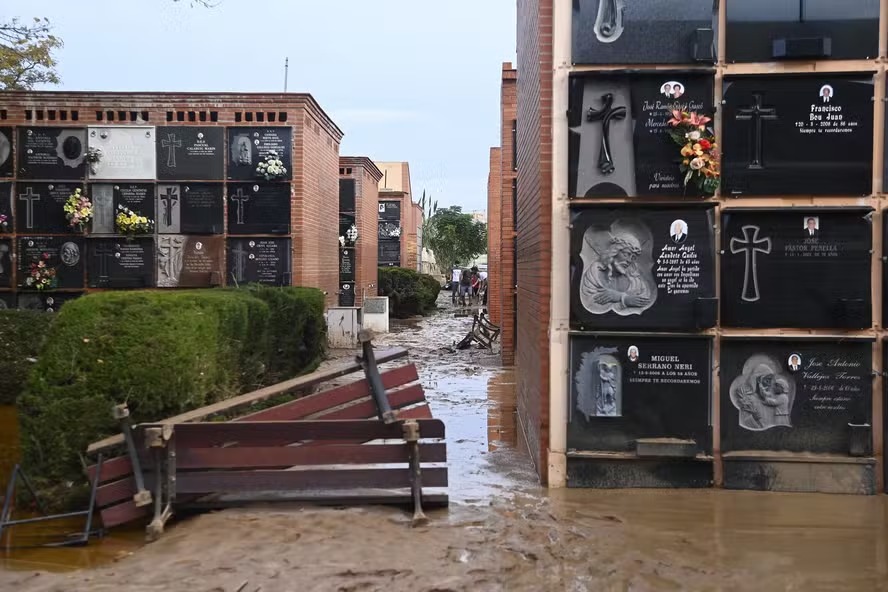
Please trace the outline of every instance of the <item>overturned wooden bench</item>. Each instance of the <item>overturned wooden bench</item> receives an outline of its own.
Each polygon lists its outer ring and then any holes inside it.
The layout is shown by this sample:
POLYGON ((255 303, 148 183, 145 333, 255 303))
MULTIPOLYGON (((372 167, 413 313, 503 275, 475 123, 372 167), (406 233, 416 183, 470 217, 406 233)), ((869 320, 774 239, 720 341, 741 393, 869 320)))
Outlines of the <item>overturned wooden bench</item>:
MULTIPOLYGON (((156 539, 175 510, 229 507, 252 501, 293 501, 333 504, 381 504, 414 505, 414 524, 424 523, 423 507, 448 504, 445 431, 444 423, 433 418, 413 363, 379 373, 375 364, 405 358, 406 349, 383 351, 371 356, 372 368, 357 361, 343 362, 329 369, 158 422, 130 426, 124 408, 118 408, 123 434, 89 445, 89 456, 126 445, 128 453, 103 461, 95 503, 106 529, 149 517, 148 537, 156 539), (366 376, 352 382, 224 422, 205 421, 213 416, 241 411, 266 399, 363 370, 366 376), (373 394, 375 378, 392 413, 384 422, 373 394)), ((88 467, 89 476, 95 476, 95 466, 88 467)))

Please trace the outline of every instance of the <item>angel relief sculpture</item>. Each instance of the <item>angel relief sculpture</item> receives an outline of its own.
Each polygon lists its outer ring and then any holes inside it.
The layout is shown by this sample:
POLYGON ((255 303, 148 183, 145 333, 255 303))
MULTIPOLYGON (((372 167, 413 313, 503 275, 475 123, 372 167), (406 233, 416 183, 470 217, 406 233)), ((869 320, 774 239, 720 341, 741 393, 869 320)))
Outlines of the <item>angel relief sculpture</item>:
POLYGON ((583 262, 583 269, 579 289, 580 300, 584 308, 592 314, 604 314, 611 311, 621 316, 640 315, 655 303, 657 296, 657 287, 653 276, 652 237, 649 229, 638 221, 616 220, 607 230, 592 226, 586 231, 580 256, 583 262))

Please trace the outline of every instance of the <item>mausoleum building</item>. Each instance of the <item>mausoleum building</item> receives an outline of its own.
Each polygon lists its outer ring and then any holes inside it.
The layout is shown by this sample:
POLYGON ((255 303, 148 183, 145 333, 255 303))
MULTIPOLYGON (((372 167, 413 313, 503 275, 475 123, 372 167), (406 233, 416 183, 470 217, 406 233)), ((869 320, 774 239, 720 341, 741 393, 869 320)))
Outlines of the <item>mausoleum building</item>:
POLYGON ((378 285, 378 184, 383 174, 368 157, 347 157, 340 157, 340 241, 341 245, 340 268, 339 306, 362 306, 365 297, 376 297, 378 285))

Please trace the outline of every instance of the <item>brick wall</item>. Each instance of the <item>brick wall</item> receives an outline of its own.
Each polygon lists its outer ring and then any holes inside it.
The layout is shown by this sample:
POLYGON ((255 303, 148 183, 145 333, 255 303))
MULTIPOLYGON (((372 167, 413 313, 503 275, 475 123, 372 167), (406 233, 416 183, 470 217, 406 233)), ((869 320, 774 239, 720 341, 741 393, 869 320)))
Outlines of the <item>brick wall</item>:
POLYGON ((359 239, 356 248, 356 281, 355 285, 356 299, 356 306, 362 306, 365 293, 368 297, 376 296, 378 287, 378 183, 383 175, 370 159, 363 157, 340 157, 340 169, 342 177, 354 179, 356 188, 356 224, 359 234, 359 239))
POLYGON ((547 459, 549 424, 549 358, 548 335, 550 309, 552 132, 551 128, 552 88, 552 0, 518 0, 517 40, 518 60, 518 157, 518 209, 516 213, 518 276, 518 312, 516 363, 517 367, 518 397, 517 403, 520 426, 542 482, 547 482, 547 459))
POLYGON ((501 228, 502 149, 495 147, 490 149, 490 170, 488 180, 488 301, 487 307, 491 321, 498 325, 502 325, 502 296, 503 282, 501 256, 502 241, 501 228))
POLYGON ((515 287, 517 283, 515 275, 515 229, 514 194, 517 175, 514 131, 517 124, 517 71, 512 68, 512 63, 504 63, 502 73, 501 104, 501 166, 500 209, 501 257, 500 262, 502 319, 500 323, 502 330, 501 335, 502 363, 510 367, 515 361, 516 313, 515 306, 516 294, 515 287))

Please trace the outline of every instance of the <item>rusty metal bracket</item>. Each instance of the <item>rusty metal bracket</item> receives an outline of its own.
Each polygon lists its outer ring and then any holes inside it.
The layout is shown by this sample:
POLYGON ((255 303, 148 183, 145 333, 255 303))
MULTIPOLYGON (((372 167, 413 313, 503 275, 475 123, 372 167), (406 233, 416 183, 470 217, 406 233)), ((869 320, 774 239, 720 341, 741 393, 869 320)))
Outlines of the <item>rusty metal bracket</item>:
POLYGON ((133 435, 130 413, 126 404, 114 405, 112 410, 114 418, 120 422, 121 430, 123 434, 133 471, 136 488, 136 492, 133 497, 133 501, 137 507, 143 507, 151 504, 152 500, 151 493, 146 489, 144 477, 136 447, 133 435))
POLYGON ((362 346, 362 355, 358 359, 363 368, 370 387, 372 397, 376 405, 378 416, 385 424, 391 424, 397 422, 397 415, 391 408, 379 371, 372 344, 373 333, 368 330, 363 330, 359 332, 359 340, 362 346))
POLYGON ((152 520, 146 528, 146 538, 149 542, 156 540, 163 534, 166 524, 173 515, 172 504, 175 497, 176 465, 176 456, 174 442, 174 430, 171 424, 144 428, 144 438, 146 447, 150 449, 154 468, 154 514, 152 520))
POLYGON ((419 444, 420 436, 420 428, 419 423, 415 420, 405 420, 402 425, 403 434, 409 448, 410 480, 414 506, 414 514, 412 520, 412 527, 424 526, 428 523, 428 517, 423 513, 422 502, 422 481, 421 464, 419 444))

